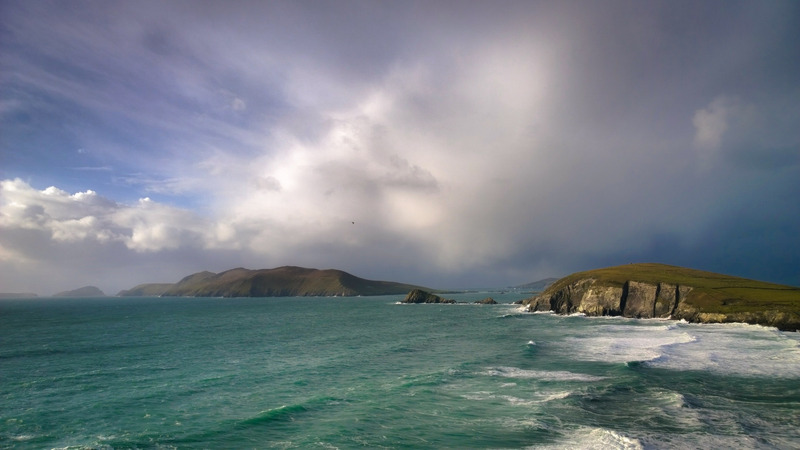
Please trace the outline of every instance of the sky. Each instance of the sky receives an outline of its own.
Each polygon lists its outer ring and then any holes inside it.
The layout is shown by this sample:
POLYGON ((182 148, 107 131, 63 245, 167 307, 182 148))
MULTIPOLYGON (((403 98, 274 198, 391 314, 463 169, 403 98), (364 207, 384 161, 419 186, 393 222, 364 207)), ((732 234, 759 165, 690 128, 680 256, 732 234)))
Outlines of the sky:
POLYGON ((5 1, 0 2, 0 291, 48 294, 92 284, 111 294, 144 282, 174 282, 195 271, 288 266, 341 269, 361 277, 443 288, 510 286, 600 267, 637 262, 657 262, 800 286, 800 2, 794 1, 259 1, 5 1))

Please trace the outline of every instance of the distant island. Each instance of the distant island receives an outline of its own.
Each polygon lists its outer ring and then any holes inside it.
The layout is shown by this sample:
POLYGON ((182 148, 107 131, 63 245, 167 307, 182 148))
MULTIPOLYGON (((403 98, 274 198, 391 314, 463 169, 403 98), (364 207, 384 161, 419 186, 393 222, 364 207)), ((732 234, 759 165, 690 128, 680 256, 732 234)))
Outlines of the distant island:
POLYGON ((8 299, 19 298, 34 298, 38 297, 38 295, 34 293, 9 293, 3 292, 1 293, 0 294, 0 299, 4 298, 8 299))
POLYGON ((80 288, 72 290, 59 292, 53 295, 53 297, 102 297, 106 296, 103 291, 98 288, 94 286, 85 286, 80 288))
POLYGON ((172 296, 195 297, 276 297, 299 296, 369 296, 402 294, 421 287, 395 282, 369 280, 357 277, 346 272, 332 269, 324 270, 291 266, 284 266, 272 269, 253 270, 238 268, 219 273, 214 273, 206 271, 192 274, 173 284, 144 284, 119 292, 117 296, 172 296))
POLYGON ((723 323, 738 322, 776 327, 785 331, 797 331, 800 327, 800 288, 769 283, 669 265, 648 263, 618 266, 576 273, 560 279, 551 285, 539 295, 522 301, 529 311, 553 311, 560 314, 582 313, 594 316, 606 315, 639 318, 669 318, 700 323, 723 323))
POLYGON ((516 289, 529 289, 533 291, 542 291, 551 285, 559 279, 557 278, 545 278, 545 279, 516 286, 513 287, 516 289))

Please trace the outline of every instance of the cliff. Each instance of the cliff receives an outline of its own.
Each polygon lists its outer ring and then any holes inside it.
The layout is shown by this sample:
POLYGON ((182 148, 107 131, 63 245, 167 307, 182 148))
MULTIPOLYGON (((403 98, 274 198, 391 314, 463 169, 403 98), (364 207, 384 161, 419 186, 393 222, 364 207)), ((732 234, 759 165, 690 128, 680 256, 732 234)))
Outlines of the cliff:
POLYGON ((718 323, 739 322, 777 327, 782 330, 797 331, 800 327, 800 288, 780 285, 673 266, 658 264, 632 264, 577 273, 559 280, 539 295, 523 301, 529 311, 553 311, 560 314, 583 313, 587 315, 606 315, 639 318, 668 318, 703 323, 718 323))

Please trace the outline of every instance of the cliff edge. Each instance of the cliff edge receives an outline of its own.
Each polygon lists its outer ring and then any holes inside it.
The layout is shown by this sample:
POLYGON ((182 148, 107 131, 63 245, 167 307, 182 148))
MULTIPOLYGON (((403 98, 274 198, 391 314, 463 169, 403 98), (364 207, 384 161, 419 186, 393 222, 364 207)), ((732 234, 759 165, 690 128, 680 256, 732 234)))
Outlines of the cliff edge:
POLYGON ((637 318, 669 318, 699 323, 719 323, 740 322, 774 327, 786 331, 797 331, 800 327, 800 288, 769 283, 662 264, 630 264, 576 273, 561 279, 554 283, 539 295, 522 301, 529 311, 551 311, 561 314, 583 313, 592 316, 604 315, 637 318))

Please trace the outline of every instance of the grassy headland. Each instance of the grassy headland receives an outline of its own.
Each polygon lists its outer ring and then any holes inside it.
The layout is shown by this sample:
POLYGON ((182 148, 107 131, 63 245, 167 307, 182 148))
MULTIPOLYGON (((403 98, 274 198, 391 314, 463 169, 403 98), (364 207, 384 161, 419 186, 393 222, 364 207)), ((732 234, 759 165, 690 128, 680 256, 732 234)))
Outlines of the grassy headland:
POLYGON ((680 298, 676 299, 672 312, 673 318, 685 318, 690 321, 705 322, 742 322, 762 324, 796 331, 800 322, 800 288, 669 265, 650 263, 640 263, 598 269, 575 273, 561 279, 551 285, 539 296, 526 302, 541 310, 558 303, 565 312, 580 311, 590 303, 595 308, 597 299, 592 297, 605 288, 606 296, 603 301, 608 302, 608 297, 620 292, 619 311, 624 315, 628 285, 632 282, 653 285, 653 292, 661 292, 661 286, 669 285, 685 288, 683 292, 678 290, 680 298))

